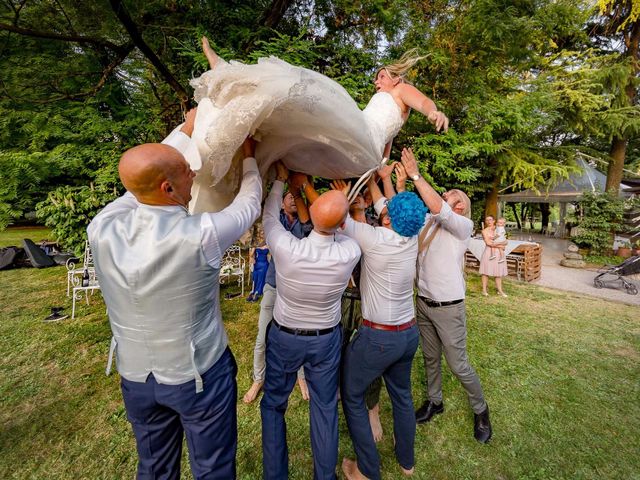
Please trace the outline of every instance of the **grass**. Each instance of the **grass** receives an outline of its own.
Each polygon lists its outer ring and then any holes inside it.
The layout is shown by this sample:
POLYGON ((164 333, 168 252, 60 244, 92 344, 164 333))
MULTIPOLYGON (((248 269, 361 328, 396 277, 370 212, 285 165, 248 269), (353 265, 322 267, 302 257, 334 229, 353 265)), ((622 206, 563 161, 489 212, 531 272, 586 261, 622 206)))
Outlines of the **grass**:
POLYGON ((51 239, 50 229, 39 226, 29 226, 25 227, 9 227, 5 230, 0 232, 0 248, 10 246, 15 246, 22 247, 22 240, 26 238, 33 240, 36 243, 46 239, 51 239))
MULTIPOLYGON (((472 437, 472 414, 461 386, 446 368, 442 377, 446 411, 431 423, 418 427, 416 442, 416 479, 640 479, 640 418, 637 413, 640 396, 640 320, 637 307, 506 281, 508 299, 480 296, 479 277, 470 274, 468 290, 468 346, 470 358, 481 379, 491 410, 495 436, 489 445, 479 445, 472 437)), ((136 466, 135 444, 122 403, 117 373, 107 378, 104 374, 111 333, 99 293, 91 298, 89 306, 80 302, 76 319, 50 324, 40 322, 54 305, 64 306, 70 313, 71 303, 66 296, 66 277, 64 267, 0 271, 0 479, 108 479, 133 478, 136 466)), ((259 307, 240 298, 222 301, 223 317, 239 367, 238 440, 238 479, 261 479, 261 427, 258 402, 247 406, 239 400, 249 386, 253 346, 259 307)), ((291 479, 308 479, 312 477, 307 405, 295 389, 287 413, 291 479)), ((383 479, 389 480, 401 478, 393 453, 391 410, 388 396, 383 391, 381 408, 385 436, 379 447, 383 461, 383 479)), ((424 399, 424 371, 419 353, 413 368, 414 400, 419 405, 424 399)), ((354 455, 343 417, 340 424, 340 457, 354 455)), ((183 478, 192 479, 184 453, 183 478)))

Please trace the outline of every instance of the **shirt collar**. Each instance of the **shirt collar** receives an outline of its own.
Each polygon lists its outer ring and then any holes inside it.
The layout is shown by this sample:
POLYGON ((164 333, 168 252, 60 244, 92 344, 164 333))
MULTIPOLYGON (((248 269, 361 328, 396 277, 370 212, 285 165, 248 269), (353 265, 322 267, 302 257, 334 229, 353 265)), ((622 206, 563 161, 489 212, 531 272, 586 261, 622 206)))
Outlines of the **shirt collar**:
POLYGON ((188 209, 180 205, 150 205, 139 202, 139 206, 142 208, 154 210, 160 210, 169 212, 173 212, 182 210, 188 215, 190 215, 188 209))
POLYGON ((333 235, 322 235, 318 233, 314 230, 312 230, 307 238, 308 238, 315 243, 325 244, 332 243, 335 241, 335 234, 333 235))

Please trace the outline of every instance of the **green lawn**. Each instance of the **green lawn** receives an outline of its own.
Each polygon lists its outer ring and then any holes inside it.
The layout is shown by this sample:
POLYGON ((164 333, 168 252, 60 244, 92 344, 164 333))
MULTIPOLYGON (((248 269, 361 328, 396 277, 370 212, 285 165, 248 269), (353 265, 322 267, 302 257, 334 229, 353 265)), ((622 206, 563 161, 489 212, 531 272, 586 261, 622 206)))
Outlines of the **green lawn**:
POLYGON ((49 228, 37 226, 32 226, 28 227, 10 227, 0 233, 0 248, 10 246, 15 246, 22 247, 22 240, 26 238, 32 240, 36 243, 46 239, 52 240, 50 230, 49 228))
MULTIPOLYGON (((470 275, 468 304, 469 352, 473 364, 480 376, 491 410, 495 436, 489 445, 478 444, 472 437, 472 415, 462 388, 446 369, 443 377, 446 412, 429 424, 418 427, 416 479, 561 479, 640 478, 640 316, 637 308, 582 296, 556 292, 516 282, 506 282, 509 299, 480 297, 478 276, 470 275)), ((65 297, 66 277, 64 268, 0 271, 0 479, 110 479, 133 478, 136 465, 135 445, 123 407, 117 373, 107 378, 104 373, 111 335, 100 294, 79 305, 78 318, 53 324, 41 323, 51 306, 64 306, 70 313, 71 301, 65 297)), ((253 345, 259 307, 238 298, 221 301, 225 322, 239 366, 239 399, 249 386, 253 345)), ((238 403, 238 478, 254 480, 261 478, 260 405, 238 403)), ((290 479, 312 479, 307 406, 295 389, 287 416, 290 453, 290 479)), ((402 478, 393 456, 392 427, 389 398, 383 392, 382 413, 385 436, 379 448, 383 459, 383 478, 388 480, 402 478)), ((424 400, 424 374, 420 355, 416 356, 413 373, 415 403, 424 400)), ((344 422, 341 418, 340 457, 353 454, 344 422)), ((183 478, 191 478, 185 454, 183 478)))

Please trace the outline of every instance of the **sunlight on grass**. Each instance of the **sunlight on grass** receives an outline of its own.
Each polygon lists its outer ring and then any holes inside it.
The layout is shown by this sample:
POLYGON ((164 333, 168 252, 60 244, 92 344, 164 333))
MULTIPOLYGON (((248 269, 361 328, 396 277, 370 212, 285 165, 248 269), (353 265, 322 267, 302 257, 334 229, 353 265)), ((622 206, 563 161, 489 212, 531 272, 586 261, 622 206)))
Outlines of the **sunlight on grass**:
MULTIPOLYGON (((481 297, 478 276, 469 276, 468 319, 470 358, 482 381, 491 410, 495 434, 490 445, 479 445, 472 437, 472 414, 460 384, 445 367, 443 374, 445 413, 429 424, 418 427, 416 442, 416 479, 505 478, 545 479, 552 478, 636 478, 640 469, 640 423, 638 419, 640 336, 638 308, 513 282, 505 282, 510 298, 481 297)), ((90 305, 79 301, 77 318, 53 324, 41 323, 52 306, 64 306, 69 313, 72 305, 66 294, 66 271, 61 267, 40 270, 26 269, 0 272, 0 420, 3 425, 0 436, 0 479, 133 478, 136 464, 135 445, 122 403, 117 374, 106 378, 104 373, 111 334, 100 293, 90 297, 90 305)), ((252 350, 256 332, 259 306, 238 298, 222 301, 222 309, 232 348, 239 366, 238 389, 240 398, 251 384, 252 350)), ((261 479, 261 451, 259 402, 246 406, 238 399, 238 479, 261 479)), ((292 395, 287 416, 290 454, 290 479, 312 478, 308 409, 296 388, 292 395)), ((383 390, 381 412, 385 436, 379 447, 383 461, 383 479, 401 479, 393 451, 391 408, 387 394, 383 390)), ((417 353, 413 368, 414 402, 419 405, 426 397, 422 356, 417 353)), ((354 455, 342 414, 340 422, 340 456, 354 455)), ((183 460, 183 478, 191 478, 186 451, 183 460)))

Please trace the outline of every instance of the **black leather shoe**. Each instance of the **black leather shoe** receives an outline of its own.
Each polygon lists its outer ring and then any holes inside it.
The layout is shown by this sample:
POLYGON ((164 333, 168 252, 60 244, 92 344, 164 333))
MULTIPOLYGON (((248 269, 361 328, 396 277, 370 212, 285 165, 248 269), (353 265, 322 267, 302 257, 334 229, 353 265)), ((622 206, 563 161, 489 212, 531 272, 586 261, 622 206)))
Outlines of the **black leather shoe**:
POLYGON ((416 423, 420 424, 428 422, 432 419, 434 415, 444 413, 444 408, 443 403, 437 404, 427 401, 415 412, 416 418, 416 423))
POLYGON ((474 436, 476 440, 482 443, 488 443, 492 435, 492 429, 489 417, 489 410, 487 405, 484 411, 479 414, 474 414, 474 436))

